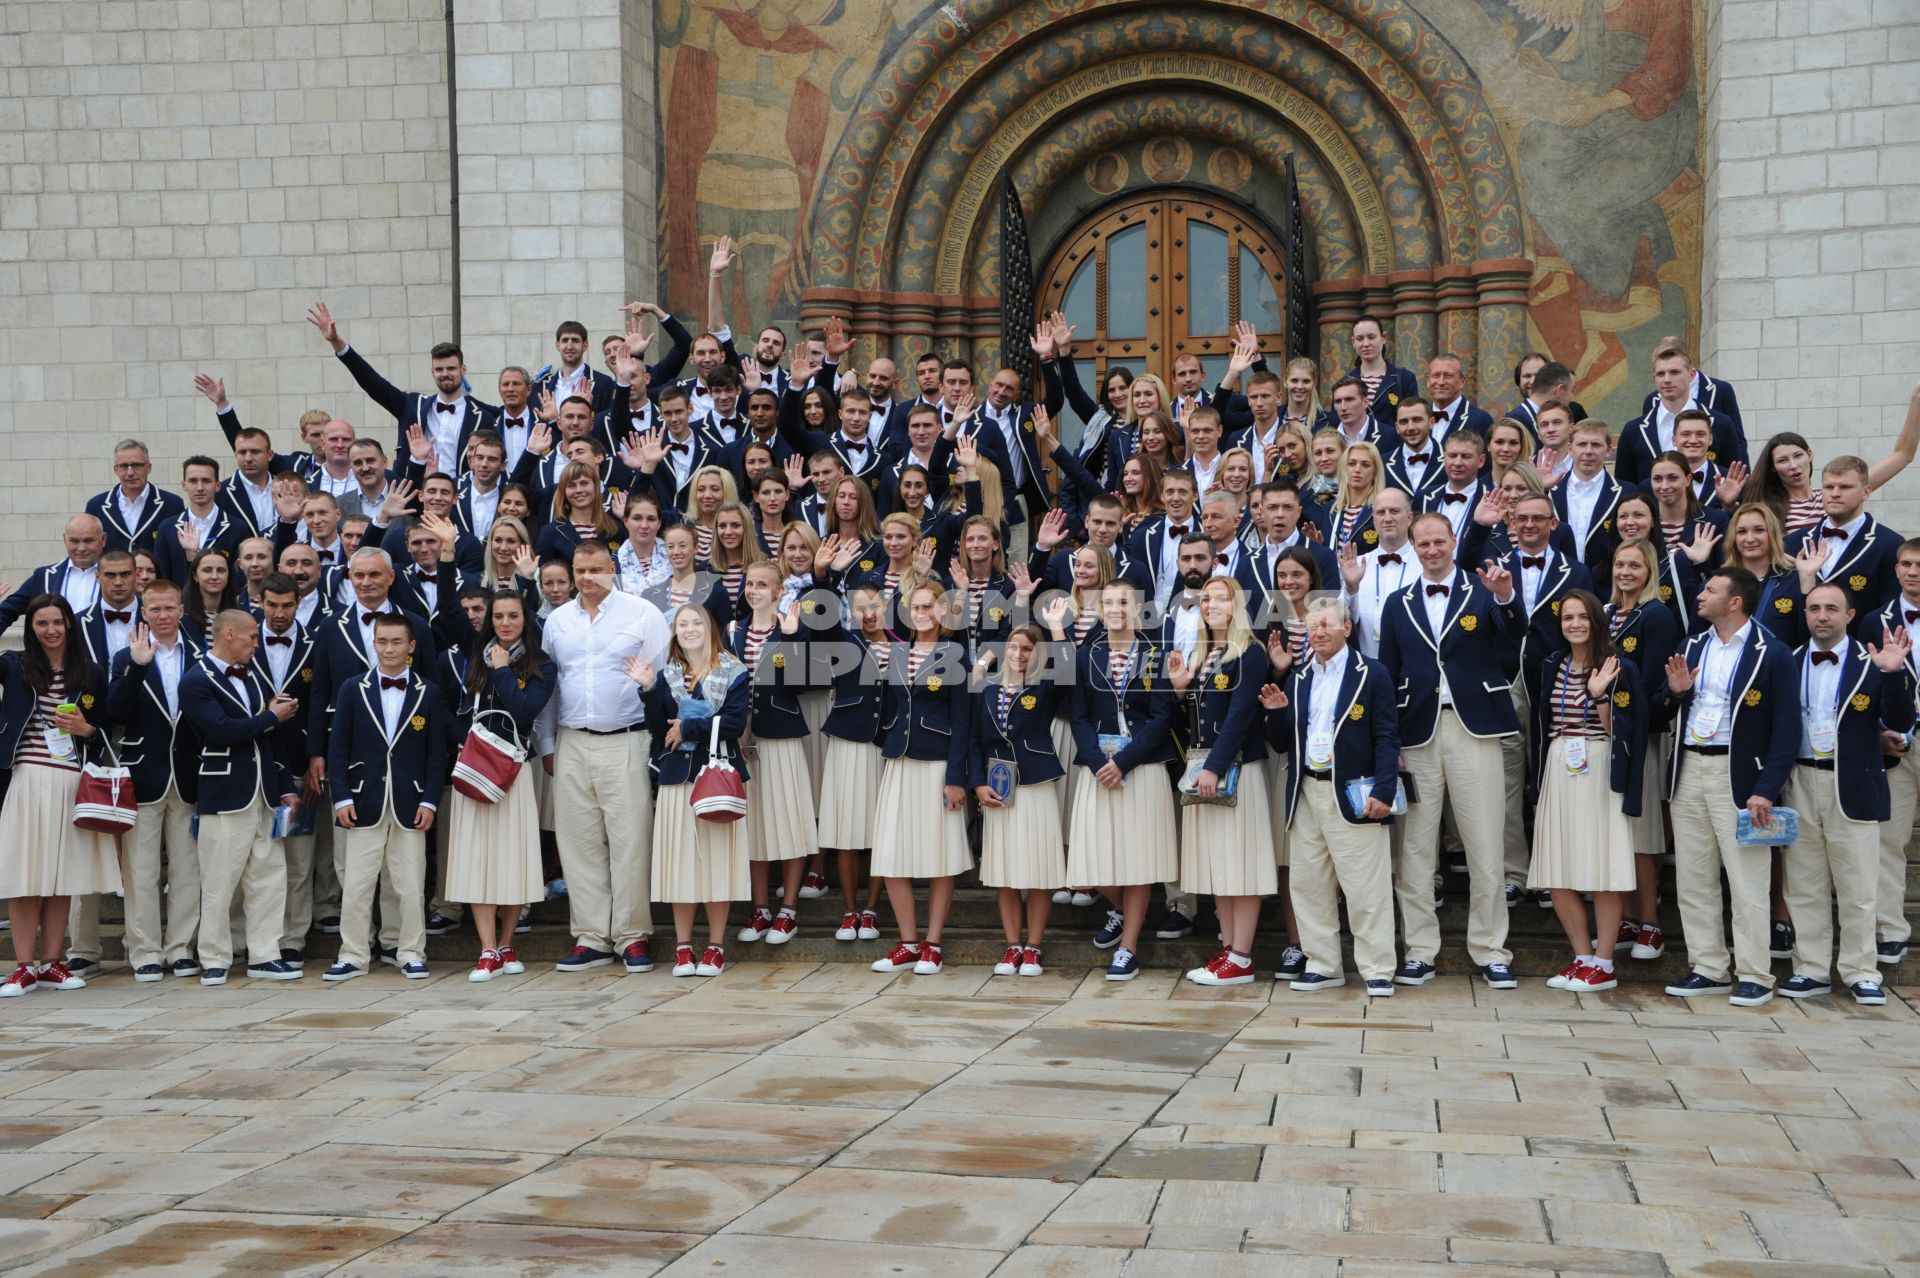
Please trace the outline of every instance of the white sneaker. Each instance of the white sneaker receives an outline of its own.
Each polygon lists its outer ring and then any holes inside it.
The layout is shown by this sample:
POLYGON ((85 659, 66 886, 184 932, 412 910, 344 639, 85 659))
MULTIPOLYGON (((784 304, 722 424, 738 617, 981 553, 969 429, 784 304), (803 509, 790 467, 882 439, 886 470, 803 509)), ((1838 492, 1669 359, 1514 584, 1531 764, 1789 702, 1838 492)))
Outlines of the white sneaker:
POLYGON ((1222 986, 1248 984, 1254 980, 1254 973, 1250 964, 1243 967, 1223 955, 1206 965, 1190 970, 1186 973, 1186 979, 1202 986, 1222 986))
POLYGON ((913 968, 915 975, 930 975, 937 974, 943 969, 943 956, 939 944, 923 941, 919 948, 919 958, 913 968))
POLYGON ((1015 944, 1008 946, 1002 959, 993 967, 993 974, 997 976, 1012 976, 1018 973, 1024 949, 1019 945, 1015 944))
POLYGON ((1067 905, 1071 903, 1074 895, 1071 890, 1063 888, 1054 892, 1052 896, 1052 902, 1056 905, 1067 905))
POLYGON ((1095 894, 1080 890, 1076 890, 1071 894, 1070 903, 1074 906, 1083 908, 1093 905, 1097 899, 1095 894))

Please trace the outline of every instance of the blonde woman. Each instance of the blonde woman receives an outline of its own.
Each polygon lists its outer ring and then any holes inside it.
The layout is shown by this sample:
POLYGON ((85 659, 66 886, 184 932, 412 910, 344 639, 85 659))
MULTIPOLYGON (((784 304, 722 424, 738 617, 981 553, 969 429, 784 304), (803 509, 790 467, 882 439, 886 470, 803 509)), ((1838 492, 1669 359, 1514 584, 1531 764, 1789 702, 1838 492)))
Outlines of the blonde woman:
MULTIPOLYGON (((1652 540, 1637 538, 1625 541, 1615 550, 1611 565, 1611 597, 1606 609, 1608 640, 1623 662, 1634 667, 1642 689, 1653 679, 1664 679, 1665 663, 1678 647, 1682 633, 1674 609, 1661 601, 1660 551, 1652 540)), ((1621 920, 1614 950, 1629 949, 1635 959, 1651 960, 1664 954, 1664 940, 1657 913, 1659 859, 1667 849, 1659 782, 1665 771, 1669 745, 1665 727, 1648 721, 1641 810, 1632 823, 1637 878, 1634 899, 1621 920)), ((1645 497, 1637 497, 1634 508, 1644 510, 1645 497)), ((1650 524, 1649 511, 1640 518, 1650 524)))
POLYGON ((746 568, 766 559, 755 531, 751 512, 742 504, 735 502, 721 507, 714 516, 714 532, 708 555, 708 566, 721 580, 734 610, 738 613, 746 568))
POLYGON ((1300 357, 1289 361, 1284 372, 1284 398, 1281 413, 1282 421, 1290 428, 1297 428, 1303 440, 1310 440, 1315 425, 1320 419, 1324 410, 1318 396, 1319 369, 1312 358, 1300 357))
POLYGON ((1490 431, 1486 449, 1491 469, 1491 482, 1497 487, 1513 465, 1525 461, 1528 452, 1529 436, 1526 426, 1515 419, 1505 418, 1494 424, 1490 431))
POLYGON ((609 545, 618 544, 621 528, 608 512, 598 470, 585 462, 570 462, 561 472, 555 487, 549 522, 542 529, 535 543, 535 558, 542 561, 555 558, 571 561, 572 553, 583 540, 593 539, 609 545))
POLYGON ((682 513, 683 521, 696 529, 698 557, 706 560, 710 554, 717 515, 723 507, 739 504, 740 500, 732 473, 722 466, 708 465, 695 470, 689 481, 688 493, 682 513))
POLYGON ((1304 500, 1310 500, 1324 507, 1334 503, 1340 484, 1341 460, 1346 442, 1337 429, 1329 427, 1314 432, 1310 440, 1311 474, 1299 484, 1304 500))
POLYGON ((1332 527, 1336 546, 1351 543, 1362 553, 1373 548, 1379 540, 1373 522, 1372 500, 1380 485, 1383 467, 1379 452, 1371 442, 1348 444, 1342 452, 1338 486, 1332 512, 1332 527))

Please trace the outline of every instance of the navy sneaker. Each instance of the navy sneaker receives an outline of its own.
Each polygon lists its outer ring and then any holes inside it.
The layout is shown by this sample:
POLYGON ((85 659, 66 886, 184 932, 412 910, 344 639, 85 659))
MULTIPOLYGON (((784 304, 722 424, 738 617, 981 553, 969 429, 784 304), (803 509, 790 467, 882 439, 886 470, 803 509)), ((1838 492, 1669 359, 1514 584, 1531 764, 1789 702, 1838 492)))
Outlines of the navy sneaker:
POLYGON ((227 981, 227 968, 209 967, 201 971, 200 982, 203 986, 213 986, 224 985, 227 981))
POLYGON ((1492 989, 1510 989, 1517 988, 1517 981, 1509 965, 1504 963, 1489 963, 1482 970, 1488 987, 1492 989))
POLYGON ((459 928, 458 922, 440 914, 436 913, 426 920, 425 931, 428 936, 439 936, 451 934, 459 928))
POLYGON ((1796 974, 1778 987, 1778 993, 1789 998, 1805 998, 1831 993, 1831 983, 1796 974))
POLYGON ((382 948, 376 944, 374 948, 377 961, 398 969, 400 965, 397 948, 382 948))
POLYGON ((317 919, 314 924, 315 929, 324 934, 338 934, 340 930, 340 918, 336 915, 328 915, 317 919))
POLYGON ((1304 974, 1306 957, 1300 947, 1288 945, 1284 950, 1281 961, 1275 973, 1276 980, 1290 981, 1304 974))
POLYGON ((1105 922, 1092 938, 1092 944, 1099 949, 1109 949, 1118 944, 1124 927, 1124 916, 1118 910, 1110 910, 1105 922))
POLYGON ((1380 978, 1366 980, 1366 994, 1370 997, 1392 997, 1395 993, 1395 986, 1393 981, 1389 979, 1380 978))
POLYGON ((201 970, 197 962, 191 959, 182 958, 174 960, 168 968, 172 975, 178 978, 185 978, 199 975, 201 970))
POLYGON ((1775 920, 1771 925, 1769 947, 1769 956, 1774 959, 1787 959, 1792 957, 1796 941, 1795 931, 1791 923, 1775 920))
POLYGON ((134 968, 133 977, 138 982, 149 983, 161 981, 165 974, 165 969, 157 964, 144 964, 134 968))
POLYGON ((1730 1005, 1745 1007, 1760 1007, 1771 1001, 1775 993, 1774 989, 1755 982, 1742 981, 1738 983, 1729 999, 1730 1005))
POLYGON ((1897 965, 1905 959, 1908 951, 1908 943, 1904 941, 1880 941, 1876 947, 1876 957, 1878 965, 1897 965))
POLYGON ((1163 913, 1155 931, 1156 939, 1169 940, 1184 938, 1194 931, 1194 921, 1175 908, 1168 907, 1163 913))
POLYGON ((322 976, 324 982, 341 982, 367 975, 367 969, 342 961, 331 965, 322 976))
POLYGON ((1877 981, 1860 981, 1852 984, 1849 988, 1857 1004, 1873 1006, 1880 1006, 1886 1004, 1886 996, 1883 988, 1877 981))
POLYGON ((1339 987, 1345 984, 1344 974, 1329 975, 1307 972, 1290 982, 1290 989, 1297 991, 1308 992, 1339 987))
POLYGON ((400 969, 404 977, 410 980, 419 980, 426 979, 429 975, 429 970, 424 961, 416 959, 406 962, 400 969))
POLYGON ((1116 950, 1104 978, 1109 981, 1127 981, 1133 979, 1138 973, 1140 969, 1138 958, 1132 950, 1122 947, 1116 950))
POLYGON ((532 932, 532 924, 529 907, 523 907, 517 919, 515 930, 516 934, 523 934, 532 932))
POLYGON ((1532 897, 1537 908, 1551 910, 1553 906, 1550 891, 1543 889, 1533 892, 1532 897))
POLYGON ((101 963, 95 959, 79 956, 70 956, 66 962, 66 966, 71 974, 81 976, 88 976, 97 975, 101 970, 101 963))
POLYGON ((1393 977, 1394 982, 1401 985, 1418 986, 1430 982, 1437 974, 1434 965, 1419 960, 1409 959, 1402 964, 1393 977))
POLYGON ((1680 997, 1692 997, 1705 995, 1730 994, 1734 988, 1731 982, 1708 977, 1696 972, 1691 972, 1682 980, 1665 986, 1665 992, 1669 995, 1680 997))
POLYGON ((255 979, 283 981, 300 979, 302 974, 299 969, 281 960, 276 960, 261 964, 250 964, 247 969, 248 978, 255 979))
POLYGON ((1504 895, 1505 903, 1508 908, 1516 907, 1522 902, 1523 892, 1519 885, 1512 883, 1507 883, 1504 887, 1504 895))
POLYGON ((593 949, 583 945, 578 945, 554 965, 558 971, 576 972, 611 965, 615 958, 611 952, 593 949))
POLYGON ((651 971, 655 964, 651 956, 648 940, 643 938, 633 942, 626 946, 622 954, 625 971, 629 973, 641 973, 651 971))

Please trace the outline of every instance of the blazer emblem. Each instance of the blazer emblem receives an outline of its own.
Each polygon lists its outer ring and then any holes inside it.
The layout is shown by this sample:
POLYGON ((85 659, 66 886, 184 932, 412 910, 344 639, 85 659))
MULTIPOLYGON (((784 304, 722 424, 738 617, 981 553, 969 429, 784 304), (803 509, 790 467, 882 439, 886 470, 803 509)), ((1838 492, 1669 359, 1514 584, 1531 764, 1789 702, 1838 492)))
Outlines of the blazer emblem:
POLYGON ((1465 614, 1459 618, 1459 624, 1463 630, 1471 632, 1477 629, 1478 620, 1477 615, 1471 614, 1465 614))
POLYGON ((1865 712, 1870 708, 1871 700, 1865 693, 1853 695, 1850 701, 1851 708, 1857 712, 1865 712))
POLYGON ((1762 692, 1758 689, 1750 689, 1745 695, 1743 699, 1745 705, 1752 707, 1759 705, 1762 699, 1762 692))

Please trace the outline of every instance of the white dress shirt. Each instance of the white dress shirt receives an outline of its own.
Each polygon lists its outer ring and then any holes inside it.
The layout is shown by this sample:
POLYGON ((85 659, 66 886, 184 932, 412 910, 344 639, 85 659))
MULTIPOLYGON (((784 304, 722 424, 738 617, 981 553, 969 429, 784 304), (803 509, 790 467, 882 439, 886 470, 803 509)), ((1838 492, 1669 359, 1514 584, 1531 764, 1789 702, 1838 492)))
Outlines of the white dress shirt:
MULTIPOLYGON (((1440 643, 1451 599, 1451 589, 1458 576, 1451 577, 1445 582, 1431 582, 1422 575, 1415 582, 1416 598, 1425 610, 1430 632, 1436 645, 1440 643), (1437 594, 1428 591, 1428 585, 1446 585, 1447 593, 1437 594)), ((1451 706, 1452 702, 1445 661, 1435 658, 1439 676, 1439 704, 1443 707, 1451 706)))
POLYGON ((398 614, 390 599, 384 600, 376 607, 370 609, 355 596, 348 601, 353 611, 354 624, 359 632, 361 649, 370 667, 378 664, 373 643, 376 620, 366 620, 370 614, 398 614))
POLYGON ((311 629, 321 600, 321 593, 317 585, 314 590, 299 598, 296 605, 296 619, 300 625, 311 629))
POLYGON ((83 568, 68 562, 59 591, 69 604, 76 616, 91 608, 98 598, 98 564, 83 568))
POLYGON ((1309 699, 1305 766, 1315 771, 1330 771, 1332 764, 1331 743, 1337 728, 1336 717, 1339 713, 1339 694, 1347 662, 1347 651, 1344 645, 1324 662, 1316 655, 1308 662, 1309 684, 1309 699), (1323 758, 1315 758, 1311 743, 1323 739, 1327 744, 1328 754, 1323 758))
POLYGON ((336 477, 324 465, 317 467, 309 482, 310 491, 325 493, 333 497, 338 502, 347 495, 358 491, 358 482, 350 468, 344 475, 336 477))
POLYGON ((130 499, 123 488, 115 487, 114 498, 124 526, 130 532, 137 529, 147 507, 152 499, 153 487, 149 484, 143 484, 136 497, 130 499))
POLYGON ((170 716, 177 719, 179 712, 179 684, 184 672, 184 665, 187 655, 187 644, 176 634, 174 642, 170 647, 155 639, 154 646, 153 664, 159 673, 166 705, 170 716))
POLYGON ((1359 556, 1363 576, 1357 590, 1348 593, 1349 608, 1357 623, 1357 635, 1362 652, 1370 658, 1378 658, 1381 619, 1386 601, 1421 576, 1420 567, 1410 547, 1404 544, 1395 551, 1382 546, 1359 556), (1380 562, 1383 555, 1388 556, 1389 562, 1380 562))
POLYGON ((613 591, 602 601, 597 616, 590 617, 578 599, 556 608, 547 620, 541 642, 558 667, 558 723, 561 727, 599 731, 622 729, 639 722, 643 716, 639 689, 625 673, 625 661, 634 655, 658 668, 663 664, 670 637, 666 621, 654 604, 633 595, 613 591))
POLYGON ((392 677, 382 670, 376 670, 375 676, 379 681, 379 697, 385 735, 390 744, 398 735, 409 689, 405 687, 395 688, 385 682, 392 677))
POLYGON ((1822 649, 1817 640, 1810 641, 1802 665, 1801 696, 1802 720, 1802 736, 1798 758, 1832 758, 1839 712, 1840 678, 1847 650, 1847 639, 1843 633, 1831 649, 1822 649), (1840 659, 1832 662, 1813 662, 1813 653, 1830 651, 1840 659), (1823 730, 1826 747, 1824 751, 1817 748, 1812 737, 1816 726, 1823 730))
POLYGON ((286 638, 290 640, 297 638, 296 630, 290 629, 283 633, 275 632, 263 623, 261 629, 261 649, 265 655, 275 690, 285 689, 293 654, 293 644, 267 643, 268 638, 286 638))
POLYGON ((1455 489, 1449 481, 1434 493, 1431 499, 1433 510, 1444 515, 1450 521, 1457 541, 1476 504, 1477 482, 1465 489, 1455 489), (1466 500, 1450 502, 1445 500, 1447 493, 1458 493, 1466 500))
POLYGON ((1600 499, 1605 487, 1605 472, 1601 469, 1590 479, 1582 480, 1576 472, 1569 473, 1566 481, 1568 515, 1567 522, 1576 546, 1584 553, 1600 499))
POLYGON ((1171 613, 1173 624, 1173 646, 1181 652, 1190 661, 1197 649, 1201 624, 1201 613, 1197 604, 1175 605, 1171 613))
POLYGON ((1217 474, 1224 457, 1223 453, 1216 452, 1210 462, 1203 464, 1196 456, 1189 456, 1188 464, 1194 476, 1197 494, 1203 498, 1214 487, 1217 474))
POLYGON ((203 515, 196 514, 189 508, 183 514, 183 521, 194 528, 199 546, 204 549, 209 543, 220 518, 220 508, 215 504, 203 515))
POLYGON ((516 416, 503 413, 496 424, 496 429, 501 436, 505 449, 505 474, 511 474, 526 450, 533 423, 533 413, 529 407, 516 416))
POLYGON ((1534 610, 1546 575, 1554 566, 1554 553, 1550 547, 1543 548, 1537 554, 1515 547, 1515 563, 1517 570, 1514 575, 1519 582, 1524 609, 1530 617, 1534 610), (1541 561, 1539 566, 1526 566, 1524 561, 1530 557, 1541 561))
POLYGON ((501 485, 497 480, 490 490, 483 491, 476 484, 469 487, 467 496, 472 525, 471 532, 475 538, 484 541, 489 537, 492 524, 496 518, 501 485))
POLYGON ((1751 640, 1753 624, 1750 620, 1723 643, 1715 631, 1709 631, 1695 679, 1692 704, 1688 716, 1687 743, 1703 745, 1728 745, 1731 738, 1733 700, 1738 692, 1732 684, 1743 651, 1751 640))
POLYGON ((1020 406, 1016 403, 996 411, 989 406, 987 410, 998 426, 1008 452, 1012 470, 1014 488, 1016 492, 1024 487, 1025 481, 1026 460, 1020 442, 1019 420, 1020 406))
POLYGON ((694 433, 690 427, 684 438, 676 439, 670 433, 665 437, 666 461, 674 474, 676 492, 686 486, 694 468, 693 446, 695 442, 694 433))
POLYGON ((133 628, 140 621, 138 597, 128 603, 124 608, 114 608, 103 600, 98 603, 102 613, 107 662, 128 647, 133 628), (130 618, 123 622, 117 622, 105 617, 106 611, 125 611, 130 618))
MULTIPOLYGON (((1673 451, 1673 437, 1677 412, 1669 411, 1663 402, 1656 398, 1655 405, 1655 427, 1660 452, 1673 451)), ((1697 407, 1697 401, 1690 395, 1688 401, 1678 412, 1697 407)))
POLYGON ((434 444, 436 453, 436 469, 448 475, 457 475, 459 470, 459 438, 466 414, 467 399, 464 393, 449 401, 443 401, 433 396, 423 401, 423 426, 434 444), (441 411, 442 403, 449 405, 448 411, 441 411))
POLYGON ((1835 566, 1857 543, 1865 522, 1866 516, 1864 509, 1845 525, 1833 525, 1826 519, 1808 535, 1817 538, 1823 536, 1823 530, 1829 527, 1837 527, 1848 535, 1844 538, 1826 537, 1826 553, 1820 568, 1820 576, 1823 581, 1829 578, 1835 566))
POLYGON ((257 487, 236 471, 234 478, 238 494, 246 499, 249 504, 255 526, 263 534, 269 534, 279 520, 273 504, 271 479, 265 484, 257 487))

